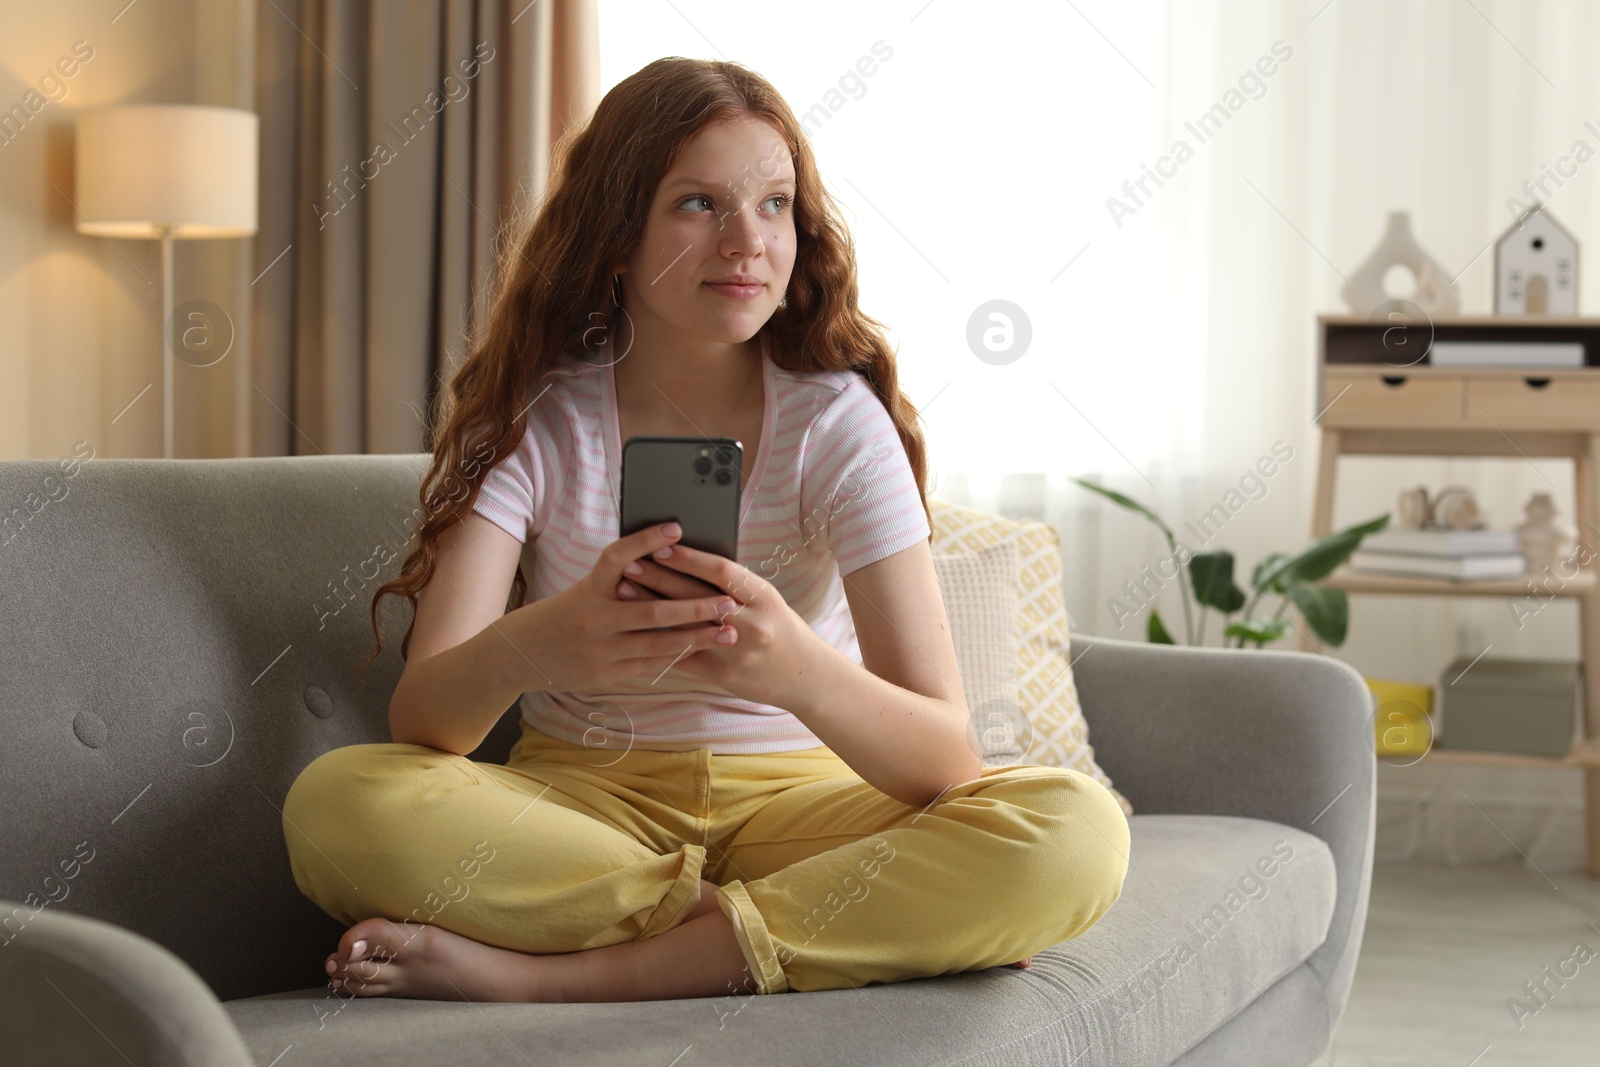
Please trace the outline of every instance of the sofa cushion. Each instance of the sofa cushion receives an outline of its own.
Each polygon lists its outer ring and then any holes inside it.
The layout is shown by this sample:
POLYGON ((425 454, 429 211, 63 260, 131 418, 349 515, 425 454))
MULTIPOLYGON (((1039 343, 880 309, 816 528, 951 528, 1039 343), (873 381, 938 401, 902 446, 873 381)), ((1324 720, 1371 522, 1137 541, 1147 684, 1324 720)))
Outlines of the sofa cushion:
POLYGON ((972 553, 1001 541, 1011 541, 1016 551, 1018 698, 1022 721, 1027 733, 1023 762, 1072 768, 1093 778, 1110 789, 1128 815, 1134 809, 1095 760, 1072 672, 1069 628, 1064 602, 1060 536, 1056 529, 1039 521, 1011 519, 933 498, 929 503, 935 529, 931 549, 936 554, 972 553))
MULTIPOLYGON (((0 552, 0 643, 13 669, 0 671, 0 775, 9 817, 0 824, 0 897, 26 902, 34 895, 56 908, 117 924, 163 945, 189 964, 223 999, 296 988, 318 980, 319 963, 344 929, 296 889, 286 850, 281 802, 300 770, 331 747, 388 740, 387 704, 402 669, 398 642, 409 621, 409 604, 391 596, 380 607, 385 647, 363 676, 356 669, 374 644, 367 610, 375 587, 398 573, 426 456, 338 456, 188 461, 100 459, 82 465, 66 498, 54 501, 0 552)), ((43 461, 0 462, 0 500, 20 500, 59 472, 43 461)))
POLYGON ((1015 542, 1003 539, 975 552, 933 555, 933 562, 950 630, 964 694, 985 766, 1008 766, 1023 762, 1029 738, 1018 704, 1017 667, 1017 615, 1019 607, 1015 577, 1017 569, 1015 542))
POLYGON ((1130 867, 1119 902, 1089 932, 1046 955, 1044 976, 1063 993, 1059 1009, 1047 1009, 1075 1054, 1092 1042, 1095 1064, 1167 1064, 1257 999, 1262 992, 1304 962, 1325 941, 1334 910, 1337 879, 1331 851, 1319 837, 1272 821, 1211 815, 1148 815, 1131 818, 1130 867))
POLYGON ((872 987, 870 998, 855 990, 618 1003, 555 1005, 478 1005, 379 998, 342 1001, 325 987, 226 1003, 258 1063, 270 1063, 292 1043, 295 1065, 448 1062, 458 1067, 521 1062, 589 1064, 693 1062, 701 1067, 742 1064, 1052 1064, 1139 1065, 1168 1063, 1217 1029, 1306 959, 1325 937, 1334 904, 1332 856, 1319 838, 1270 821, 1217 816, 1150 815, 1131 818, 1132 861, 1119 903, 1085 935, 1037 954, 1027 970, 1000 968, 872 987))

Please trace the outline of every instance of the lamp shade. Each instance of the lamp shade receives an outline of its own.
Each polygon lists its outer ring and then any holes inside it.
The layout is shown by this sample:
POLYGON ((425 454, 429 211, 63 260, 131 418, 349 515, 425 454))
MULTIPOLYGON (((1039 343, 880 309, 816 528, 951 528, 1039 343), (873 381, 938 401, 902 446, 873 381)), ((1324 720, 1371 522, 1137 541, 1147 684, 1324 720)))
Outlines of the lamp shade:
POLYGON ((257 232, 259 118, 255 113, 238 109, 193 105, 119 105, 87 109, 79 113, 76 135, 77 230, 82 233, 110 237, 158 238, 167 227, 175 238, 212 238, 246 236, 257 232))

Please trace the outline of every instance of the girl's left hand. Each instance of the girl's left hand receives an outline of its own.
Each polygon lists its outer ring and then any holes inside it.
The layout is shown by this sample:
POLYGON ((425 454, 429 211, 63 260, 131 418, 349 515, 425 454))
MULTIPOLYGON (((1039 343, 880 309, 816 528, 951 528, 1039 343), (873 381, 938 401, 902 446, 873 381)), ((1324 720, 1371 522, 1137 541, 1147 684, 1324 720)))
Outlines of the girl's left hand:
POLYGON ((722 619, 725 630, 733 635, 732 643, 703 649, 685 657, 671 668, 714 684, 737 697, 792 710, 808 672, 815 678, 815 656, 828 646, 790 606, 777 589, 738 562, 677 543, 637 562, 644 572, 626 580, 654 595, 669 597, 707 595, 706 585, 726 594, 737 603, 722 619))

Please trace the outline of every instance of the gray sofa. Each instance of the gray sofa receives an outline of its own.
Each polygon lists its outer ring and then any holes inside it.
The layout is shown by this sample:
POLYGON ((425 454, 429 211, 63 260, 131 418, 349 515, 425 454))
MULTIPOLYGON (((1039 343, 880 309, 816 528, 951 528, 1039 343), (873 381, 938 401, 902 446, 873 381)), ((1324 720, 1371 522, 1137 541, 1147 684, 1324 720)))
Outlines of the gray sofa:
MULTIPOLYGON (((1037 955, 1028 970, 998 968, 846 991, 585 1005, 481 1005, 335 996, 320 968, 342 929, 295 889, 287 862, 279 806, 298 771, 330 747, 387 739, 386 712, 408 608, 386 599, 386 650, 358 685, 353 668, 370 647, 369 597, 403 552, 426 455, 202 460, 15 461, 0 463, 0 723, 7 741, 0 748, 0 1060, 12 1063, 301 1067, 312 1064, 904 1064, 1307 1065, 1326 1050, 1349 993, 1366 913, 1372 857, 1374 774, 1369 699, 1357 673, 1330 658, 1290 653, 1176 649, 1078 637, 1076 675, 1099 759, 1134 805, 1130 870, 1118 905, 1086 935, 1037 955)), ((474 757, 503 760, 516 727, 509 714, 474 757)))

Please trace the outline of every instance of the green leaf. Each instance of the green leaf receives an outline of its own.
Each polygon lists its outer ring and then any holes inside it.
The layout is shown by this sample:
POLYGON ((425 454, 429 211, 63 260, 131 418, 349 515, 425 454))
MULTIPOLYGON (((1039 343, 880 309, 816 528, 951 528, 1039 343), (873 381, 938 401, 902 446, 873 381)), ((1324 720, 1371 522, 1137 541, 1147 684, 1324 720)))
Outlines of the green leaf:
POLYGON ((1106 498, 1119 506, 1142 515, 1157 526, 1171 540, 1174 536, 1171 530, 1163 520, 1150 509, 1129 497, 1117 492, 1075 477, 1069 479, 1082 487, 1106 498))
POLYGON ((1200 603, 1227 613, 1237 612, 1246 604, 1246 597, 1233 580, 1234 556, 1226 550, 1196 554, 1190 558, 1188 566, 1194 591, 1200 603))
POLYGON ((1289 588, 1289 594, 1305 619, 1320 640, 1329 645, 1337 647, 1343 643, 1347 635, 1349 619, 1348 597, 1345 590, 1297 583, 1289 588))
POLYGON ((1149 617, 1147 627, 1147 640, 1153 644, 1175 645, 1175 642, 1162 622, 1157 611, 1152 607, 1149 617))
POLYGON ((1277 586, 1286 589, 1298 582, 1316 582, 1328 576, 1340 565, 1345 562, 1366 535, 1381 529, 1388 524, 1389 517, 1387 513, 1377 518, 1318 538, 1299 553, 1267 569, 1262 576, 1277 586))
POLYGON ((1278 552, 1272 552, 1260 561, 1252 571, 1250 582, 1252 588, 1281 594, 1287 592, 1276 579, 1270 586, 1263 584, 1264 575, 1271 569, 1276 568, 1277 564, 1290 558, 1286 553, 1278 552))
POLYGON ((1266 643, 1282 637, 1289 627, 1289 621, 1279 615, 1264 619, 1249 619, 1229 625, 1225 631, 1225 637, 1234 637, 1252 641, 1259 647, 1266 643))
POLYGON ((1358 534, 1362 536, 1377 532, 1387 527, 1391 516, 1388 512, 1366 522, 1349 527, 1343 532, 1358 534))

